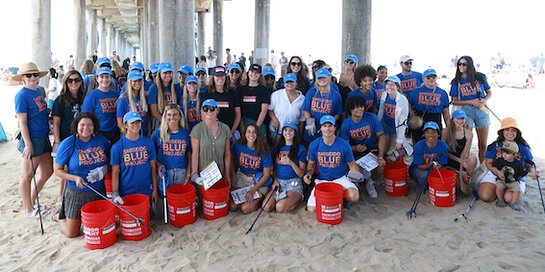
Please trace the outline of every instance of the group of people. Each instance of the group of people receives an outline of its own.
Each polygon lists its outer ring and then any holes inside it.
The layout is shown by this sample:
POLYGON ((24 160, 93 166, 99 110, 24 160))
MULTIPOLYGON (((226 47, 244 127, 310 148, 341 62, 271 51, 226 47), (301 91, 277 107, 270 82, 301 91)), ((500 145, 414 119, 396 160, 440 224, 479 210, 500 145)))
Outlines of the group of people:
MULTIPOLYGON (((165 179, 168 185, 190 182, 199 186, 201 171, 215 161, 225 181, 234 189, 249 187, 243 204, 230 203, 230 209, 249 213, 262 207, 266 211, 289 212, 305 199, 305 187, 326 182, 334 182, 343 186, 345 200, 357 203, 363 185, 371 198, 377 197, 374 181, 382 178, 387 160, 403 159, 402 154, 413 158, 408 173, 419 184, 425 183, 431 169, 449 166, 467 181, 474 173, 479 161, 489 169, 478 190, 482 200, 491 201, 497 200, 500 207, 510 204, 513 209, 519 210, 520 191, 524 192, 524 175, 536 177, 540 174, 531 166, 532 154, 514 119, 504 119, 496 141, 487 147, 486 142, 490 121, 486 105, 491 93, 485 76, 475 70, 471 56, 458 58, 456 73, 449 93, 437 86, 437 73, 433 68, 420 73, 411 70, 413 59, 405 55, 400 58, 401 74, 389 76, 386 66, 358 65, 358 56, 346 55, 343 71, 338 80, 332 78, 331 69, 324 61, 315 61, 310 70, 297 55, 289 59, 285 75, 277 80, 272 66, 253 63, 246 69, 238 63, 207 69, 185 65, 176 70, 170 62, 151 63, 148 73, 142 63, 132 62, 124 85, 114 78, 110 58, 98 58, 90 71, 89 64, 84 71, 68 70, 58 96, 52 103, 54 144, 50 144, 47 102, 38 87, 39 81, 47 72, 40 71, 34 63, 24 63, 15 78, 24 84, 15 97, 15 107, 21 133, 17 147, 22 154, 22 174, 19 187, 26 217, 34 218, 46 208, 35 206, 35 189, 30 186, 32 177, 36 174, 38 192, 53 173, 61 179, 60 193, 62 204, 59 220, 61 232, 70 238, 79 235, 81 222, 80 210, 83 205, 100 197, 92 191, 105 192, 104 178, 109 171, 112 177, 113 201, 123 204, 123 196, 138 193, 147 195, 154 204, 165 194, 159 191, 158 180, 165 179), (370 153, 375 155, 378 167, 370 173, 359 168, 355 161, 370 153), (469 153, 473 137, 472 127, 476 129, 479 149, 479 158, 469 153), (450 101, 458 108, 451 113, 449 109, 450 101)), ((315 211, 316 201, 312 190, 308 196, 307 210, 315 211)))

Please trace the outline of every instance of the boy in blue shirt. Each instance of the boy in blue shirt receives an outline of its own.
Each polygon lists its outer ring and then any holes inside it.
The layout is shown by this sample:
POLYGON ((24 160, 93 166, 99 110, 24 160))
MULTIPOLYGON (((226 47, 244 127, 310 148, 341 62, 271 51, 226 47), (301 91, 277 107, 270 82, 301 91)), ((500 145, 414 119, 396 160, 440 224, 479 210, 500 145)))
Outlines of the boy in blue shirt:
POLYGON ((433 167, 440 167, 447 164, 448 160, 448 145, 443 141, 438 139, 440 130, 438 124, 432 121, 425 123, 423 128, 424 132, 424 139, 420 140, 414 147, 414 159, 409 168, 409 172, 412 178, 420 185, 427 182, 430 171, 433 167))

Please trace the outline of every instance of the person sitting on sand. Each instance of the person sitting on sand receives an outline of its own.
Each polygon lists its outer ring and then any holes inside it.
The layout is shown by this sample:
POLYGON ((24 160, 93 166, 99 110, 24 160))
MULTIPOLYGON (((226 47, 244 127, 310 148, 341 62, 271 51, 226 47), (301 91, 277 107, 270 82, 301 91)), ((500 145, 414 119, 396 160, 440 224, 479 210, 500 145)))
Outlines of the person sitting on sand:
MULTIPOLYGON (((344 199, 350 202, 357 202, 359 198, 359 193, 357 187, 353 182, 362 182, 363 176, 359 171, 359 167, 356 163, 349 143, 345 140, 335 136, 335 118, 330 115, 325 115, 320 118, 320 126, 321 136, 310 143, 309 147, 308 162, 304 179, 305 183, 311 184, 313 175, 316 169, 318 173, 315 182, 316 186, 321 183, 330 182, 342 185, 344 188, 344 199)), ((307 204, 307 210, 312 212, 316 211, 316 199, 314 195, 315 187, 310 194, 307 204)))
POLYGON ((525 176, 527 172, 522 163, 517 159, 520 157, 518 145, 512 141, 505 141, 501 147, 498 147, 501 157, 497 158, 493 161, 491 170, 496 176, 496 189, 497 203, 498 207, 505 207, 505 203, 503 199, 506 190, 512 192, 512 197, 510 207, 514 210, 520 211, 520 207, 518 203, 521 194, 520 183, 520 179, 525 176))

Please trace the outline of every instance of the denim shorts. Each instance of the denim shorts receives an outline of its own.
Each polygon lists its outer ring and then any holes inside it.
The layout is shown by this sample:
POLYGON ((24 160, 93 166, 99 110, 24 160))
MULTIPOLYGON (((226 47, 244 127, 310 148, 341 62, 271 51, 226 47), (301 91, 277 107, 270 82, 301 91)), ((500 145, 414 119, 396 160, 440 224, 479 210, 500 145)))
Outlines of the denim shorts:
POLYGON ((396 129, 394 127, 390 126, 383 121, 382 120, 381 123, 383 127, 384 133, 386 136, 395 137, 396 137, 396 129))
MULTIPOLYGON (((33 157, 38 157, 46 153, 51 153, 52 151, 52 147, 48 136, 43 138, 31 138, 32 145, 34 150, 32 156, 33 157)), ((17 144, 17 150, 22 153, 23 153, 25 146, 23 139, 20 139, 17 144)))
POLYGON ((490 118, 488 112, 479 109, 472 105, 465 105, 460 109, 464 110, 467 116, 466 121, 466 123, 468 126, 477 128, 486 127, 490 125, 490 118))
POLYGON ((179 168, 172 168, 174 169, 170 169, 166 170, 167 174, 166 172, 167 180, 168 178, 171 182, 170 185, 177 184, 182 184, 185 182, 186 170, 187 169, 179 168))
POLYGON ((301 178, 297 177, 296 178, 288 179, 277 179, 278 184, 280 185, 280 189, 276 193, 275 197, 277 201, 286 197, 287 197, 287 192, 293 191, 299 193, 303 198, 303 186, 301 178))

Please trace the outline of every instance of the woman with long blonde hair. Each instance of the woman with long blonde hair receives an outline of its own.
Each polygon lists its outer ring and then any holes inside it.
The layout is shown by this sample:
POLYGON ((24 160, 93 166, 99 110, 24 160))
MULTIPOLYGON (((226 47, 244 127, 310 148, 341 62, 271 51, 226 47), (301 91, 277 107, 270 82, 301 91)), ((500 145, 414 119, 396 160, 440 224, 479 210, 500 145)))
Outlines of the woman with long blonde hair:
POLYGON ((124 129, 123 117, 126 113, 131 111, 139 113, 142 120, 142 131, 144 136, 148 136, 151 129, 151 125, 148 119, 148 105, 147 105, 145 93, 143 85, 143 77, 142 73, 136 70, 134 70, 129 73, 125 92, 121 94, 118 100, 116 112, 117 122, 118 127, 122 130, 124 129))
POLYGON ((183 96, 182 107, 185 113, 185 120, 190 130, 197 124, 201 121, 200 110, 201 99, 200 98, 200 93, 198 89, 198 80, 196 76, 189 76, 185 79, 185 83, 183 89, 183 96))
POLYGON ((161 116, 164 112, 165 106, 171 103, 178 104, 178 99, 182 96, 180 87, 176 84, 174 84, 173 75, 174 70, 172 64, 168 62, 161 62, 158 68, 158 75, 155 80, 155 84, 150 87, 148 94, 148 100, 149 108, 153 117, 155 124, 152 128, 158 128, 161 121, 161 116))

